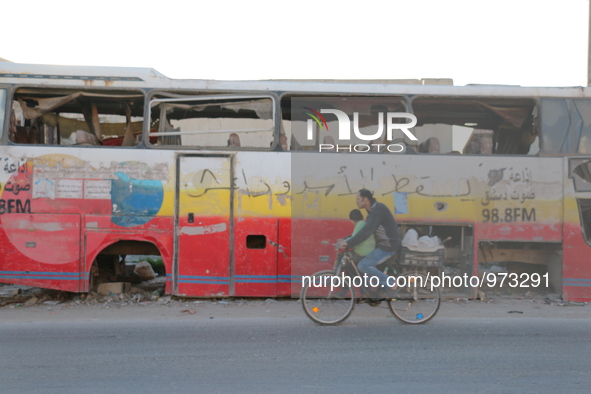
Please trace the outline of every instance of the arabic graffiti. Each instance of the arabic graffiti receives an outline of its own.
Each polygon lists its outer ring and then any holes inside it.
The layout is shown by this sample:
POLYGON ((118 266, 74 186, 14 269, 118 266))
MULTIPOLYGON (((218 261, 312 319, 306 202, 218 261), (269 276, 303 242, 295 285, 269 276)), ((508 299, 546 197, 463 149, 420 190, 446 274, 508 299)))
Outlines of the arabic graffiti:
MULTIPOLYGON (((204 169, 199 180, 196 182, 194 181, 196 187, 198 188, 203 185, 209 185, 212 181, 216 184, 220 184, 221 182, 210 169, 204 169), (207 174, 208 175, 207 180, 209 181, 205 182, 207 174)), ((231 190, 232 186, 214 187, 208 187, 204 188, 202 193, 199 194, 187 193, 190 196, 196 198, 200 197, 206 194, 212 190, 231 190)), ((236 182, 234 178, 233 183, 236 182)))
MULTIPOLYGON (((411 185, 410 178, 404 177, 397 179, 393 173, 391 176, 394 181, 394 189, 391 190, 382 194, 384 196, 389 194, 398 193, 417 194, 426 197, 460 197, 469 196, 471 193, 471 188, 470 181, 466 179, 461 179, 457 184, 457 192, 453 193, 435 193, 426 191, 425 183, 421 181, 415 185, 411 185), (464 192, 460 192, 463 188, 464 192)), ((424 177, 420 180, 426 180, 432 177, 424 177)))
MULTIPOLYGON (((433 184, 437 182, 428 182, 432 177, 423 177, 413 183, 409 177, 402 177, 398 178, 395 174, 390 174, 393 184, 392 188, 382 193, 382 196, 398 193, 416 194, 426 197, 462 197, 471 195, 471 186, 470 181, 466 179, 462 179, 458 182, 454 183, 455 192, 447 193, 443 193, 428 191, 429 189, 433 190, 433 184)), ((343 186, 339 188, 335 182, 318 182, 318 184, 311 185, 308 180, 303 182, 303 189, 295 194, 302 194, 308 190, 313 191, 323 189, 326 198, 334 189, 339 190, 344 189, 347 191, 337 195, 340 196, 354 195, 357 191, 352 190, 348 177, 344 172, 345 167, 341 167, 337 174, 341 175, 340 179, 342 180, 343 186)), ((373 167, 369 170, 373 179, 373 167)), ((364 177, 361 171, 362 179, 364 177)))
POLYGON ((302 194, 308 190, 313 190, 326 189, 324 193, 325 197, 329 195, 332 190, 333 190, 335 186, 334 182, 333 184, 316 186, 309 186, 307 182, 308 181, 304 181, 304 188, 301 192, 295 193, 298 194, 302 194))
MULTIPOLYGON (((283 181, 282 185, 285 189, 283 192, 273 193, 270 185, 265 180, 259 180, 259 184, 263 185, 262 190, 255 190, 251 189, 252 186, 243 168, 242 175, 246 190, 243 194, 249 197, 253 197, 254 198, 269 195, 283 196, 289 194, 291 190, 291 185, 289 181, 283 181)), ((195 181, 195 177, 193 183, 196 188, 199 189, 204 186, 208 186, 212 183, 219 184, 223 184, 224 182, 216 177, 213 171, 209 169, 204 169, 200 177, 195 181)), ((203 187, 203 192, 198 194, 188 192, 187 194, 192 197, 197 198, 201 197, 210 191, 215 190, 235 190, 238 188, 237 183, 238 178, 234 176, 231 186, 207 187, 203 187)))

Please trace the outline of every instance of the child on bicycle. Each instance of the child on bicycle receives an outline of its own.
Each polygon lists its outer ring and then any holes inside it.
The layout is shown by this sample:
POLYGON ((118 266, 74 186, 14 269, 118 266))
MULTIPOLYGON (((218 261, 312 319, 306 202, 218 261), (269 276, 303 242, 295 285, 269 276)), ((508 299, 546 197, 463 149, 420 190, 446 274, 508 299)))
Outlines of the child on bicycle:
MULTIPOLYGON (((357 245, 353 249, 357 256, 355 256, 354 261, 359 262, 363 256, 364 257, 374 250, 376 246, 374 235, 371 235, 364 241, 357 245)), ((344 239, 346 240, 354 236, 364 227, 366 223, 360 210, 358 209, 354 209, 350 211, 349 218, 355 226, 353 233, 348 237, 344 239)))

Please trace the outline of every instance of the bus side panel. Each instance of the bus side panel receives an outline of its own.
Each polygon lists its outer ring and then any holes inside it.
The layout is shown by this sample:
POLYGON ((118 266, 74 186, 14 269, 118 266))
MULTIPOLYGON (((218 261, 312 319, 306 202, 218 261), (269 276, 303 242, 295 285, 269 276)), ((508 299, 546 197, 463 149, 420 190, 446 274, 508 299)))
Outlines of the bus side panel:
POLYGON ((279 220, 278 248, 277 263, 277 296, 291 296, 291 286, 292 282, 299 283, 299 278, 293 277, 291 271, 291 219, 285 218, 279 220))
POLYGON ((292 240, 292 259, 298 263, 292 266, 292 272, 293 278, 291 290, 292 295, 295 296, 300 293, 302 286, 301 277, 310 275, 321 270, 329 270, 333 269, 336 256, 335 245, 337 240, 351 235, 353 230, 353 226, 350 221, 315 218, 295 219, 292 220, 292 234, 297 235, 292 240))
MULTIPOLYGON (((573 301, 591 301, 591 235, 584 232, 585 221, 591 218, 584 206, 580 206, 579 201, 591 201, 591 191, 589 183, 579 177, 585 173, 575 170, 581 164, 585 165, 590 159, 578 157, 564 160, 565 171, 564 184, 565 195, 564 200, 564 230, 563 263, 563 290, 562 295, 564 300, 573 301), (575 189, 575 183, 579 182, 579 191, 575 189)), ((586 228, 590 228, 588 223, 586 228)))
POLYGON ((2 216, 2 231, 0 231, 1 258, 0 263, 0 281, 5 282, 75 292, 79 292, 80 274, 80 216, 73 214, 8 214, 2 216))
POLYGON ((278 219, 274 218, 267 219, 259 218, 244 218, 235 221, 234 236, 234 296, 251 296, 260 297, 277 295, 277 263, 278 219))
POLYGON ((587 243, 579 225, 571 223, 565 223, 564 227, 565 237, 563 253, 563 289, 562 296, 564 300, 571 301, 591 301, 591 248, 587 243))

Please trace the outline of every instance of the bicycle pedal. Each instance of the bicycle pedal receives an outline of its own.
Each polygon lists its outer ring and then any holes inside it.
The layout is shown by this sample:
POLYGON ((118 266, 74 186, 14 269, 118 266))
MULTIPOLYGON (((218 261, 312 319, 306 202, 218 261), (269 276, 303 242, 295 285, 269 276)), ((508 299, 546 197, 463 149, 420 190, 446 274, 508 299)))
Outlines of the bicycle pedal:
POLYGON ((373 300, 368 300, 368 304, 372 307, 378 307, 381 303, 384 300, 380 299, 371 299, 373 300))

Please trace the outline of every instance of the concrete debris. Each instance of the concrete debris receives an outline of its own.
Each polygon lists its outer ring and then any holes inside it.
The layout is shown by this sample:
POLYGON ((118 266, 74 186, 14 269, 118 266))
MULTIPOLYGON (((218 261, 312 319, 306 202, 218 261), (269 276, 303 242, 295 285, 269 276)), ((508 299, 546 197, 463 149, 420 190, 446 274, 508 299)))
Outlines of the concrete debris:
POLYGON ((112 294, 129 293, 131 288, 131 284, 126 282, 113 282, 111 283, 103 283, 98 286, 97 290, 98 294, 105 296, 112 294))
POLYGON ((145 290, 136 287, 132 287, 130 291, 130 292, 132 295, 136 295, 145 299, 149 299, 151 298, 151 294, 145 290))
POLYGON ((136 266, 134 270, 135 274, 136 272, 142 280, 147 281, 156 278, 156 275, 151 265, 146 261, 140 261, 136 266))
POLYGON ((181 311, 182 314, 196 314, 196 311, 193 309, 186 309, 181 311))
POLYGON ((3 288, 0 290, 0 298, 9 298, 15 296, 19 294, 21 290, 18 288, 12 286, 8 286, 3 288))
POLYGON ((171 296, 165 296, 167 297, 163 297, 157 300, 157 304, 161 305, 165 305, 170 303, 172 298, 171 296))

